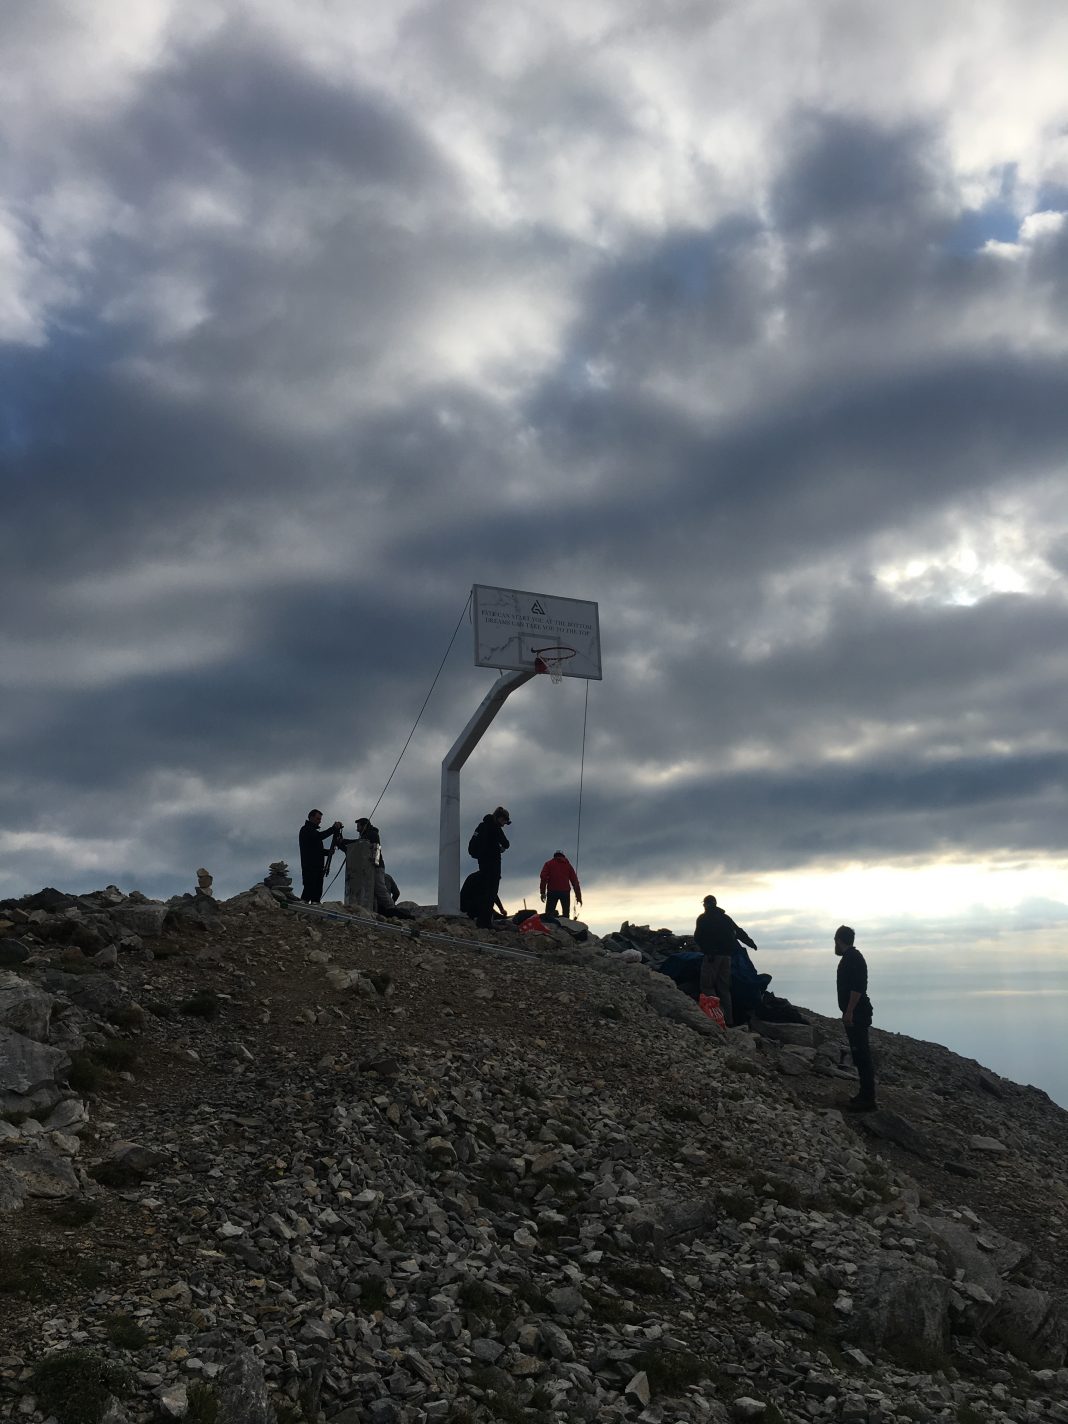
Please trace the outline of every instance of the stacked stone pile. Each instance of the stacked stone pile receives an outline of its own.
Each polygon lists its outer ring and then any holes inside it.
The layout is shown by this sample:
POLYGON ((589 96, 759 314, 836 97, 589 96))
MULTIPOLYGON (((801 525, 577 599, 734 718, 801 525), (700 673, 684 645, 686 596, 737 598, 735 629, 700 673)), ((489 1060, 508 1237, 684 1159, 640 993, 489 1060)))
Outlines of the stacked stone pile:
POLYGON ((510 960, 428 939, 451 922, 426 918, 417 939, 373 927, 311 922, 243 895, 222 906, 210 929, 191 928, 163 906, 156 933, 104 960, 50 931, 56 917, 97 923, 85 905, 0 909, 0 942, 24 949, 0 987, 8 1031, 53 1051, 117 1066, 78 1092, 54 1069, 57 1100, 8 1117, 0 1142, 0 1174, 37 1155, 67 1164, 64 1198, 27 1187, 0 1218, 0 1412, 42 1424, 52 1407, 47 1363, 77 1358, 114 1366, 98 1417, 139 1424, 175 1417, 396 1424, 499 1419, 545 1424, 588 1419, 674 1424, 744 1418, 797 1421, 1066 1421, 1068 1319, 1056 1293, 1068 1243, 1063 1112, 933 1045, 881 1034, 892 1100, 874 1136, 832 1107, 837 1084, 815 1065, 834 1028, 815 1018, 806 1044, 717 1030, 661 974, 565 938, 538 938, 532 957, 510 960), (801 1076, 781 1065, 807 1048, 801 1076))

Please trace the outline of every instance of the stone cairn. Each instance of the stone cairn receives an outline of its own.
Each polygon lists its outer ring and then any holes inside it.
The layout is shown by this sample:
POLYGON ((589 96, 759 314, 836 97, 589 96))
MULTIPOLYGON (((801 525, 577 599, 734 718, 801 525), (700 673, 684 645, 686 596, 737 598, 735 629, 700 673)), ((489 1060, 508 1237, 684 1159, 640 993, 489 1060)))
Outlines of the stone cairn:
POLYGON ((289 872, 288 864, 284 861, 270 863, 268 873, 263 882, 269 890, 282 892, 291 899, 293 895, 292 879, 289 872))
POLYGON ((201 868, 196 871, 197 880, 196 893, 211 896, 213 895, 213 877, 207 869, 201 868))

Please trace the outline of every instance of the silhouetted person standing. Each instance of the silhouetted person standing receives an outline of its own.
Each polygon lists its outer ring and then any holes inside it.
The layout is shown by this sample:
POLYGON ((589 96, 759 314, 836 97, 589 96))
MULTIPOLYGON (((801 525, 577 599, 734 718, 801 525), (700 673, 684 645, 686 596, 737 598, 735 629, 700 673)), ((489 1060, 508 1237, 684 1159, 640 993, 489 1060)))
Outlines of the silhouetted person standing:
POLYGON ((867 994, 868 975, 866 961, 855 945, 855 930, 843 924, 834 933, 834 950, 839 959, 837 971, 837 993, 839 1006, 853 1061, 858 1073, 860 1092, 845 1105, 848 1111, 864 1112, 876 1110, 874 1067, 870 1048, 869 1033, 873 1017, 872 1006, 867 994))
POLYGON ((731 958, 736 942, 740 940, 754 951, 758 947, 750 936, 742 929, 718 906, 716 897, 709 895, 703 899, 704 913, 697 919, 693 940, 704 956, 701 968, 700 992, 705 995, 718 997, 727 1027, 733 1024, 733 1009, 731 993, 731 958))
POLYGON ((574 888, 577 907, 582 905, 581 889, 576 872, 564 852, 558 850, 542 867, 540 877, 540 897, 546 904, 546 914, 553 915, 559 909, 565 919, 570 915, 570 890, 574 888))
POLYGON ((300 900, 306 903, 320 903, 323 891, 324 871, 328 850, 325 844, 342 826, 342 822, 336 822, 326 830, 321 830, 322 812, 316 808, 309 812, 306 820, 299 833, 299 845, 303 885, 300 900))
POLYGON ((498 896, 501 874, 501 858, 503 851, 509 848, 510 843, 504 832, 504 826, 511 824, 508 811, 499 805, 493 813, 484 816, 469 841, 469 854, 477 860, 480 875, 478 907, 476 922, 480 928, 491 928, 494 903, 498 896))

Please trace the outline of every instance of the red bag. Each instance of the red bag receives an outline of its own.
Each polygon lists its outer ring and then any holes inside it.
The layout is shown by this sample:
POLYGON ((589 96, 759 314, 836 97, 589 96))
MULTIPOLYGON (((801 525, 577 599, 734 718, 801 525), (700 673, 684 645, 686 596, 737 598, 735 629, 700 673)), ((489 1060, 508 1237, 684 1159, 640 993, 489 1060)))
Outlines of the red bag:
POLYGON ((543 922, 538 914, 534 913, 520 923, 518 928, 520 933, 538 933, 549 934, 550 932, 543 922))
POLYGON ((725 1018, 718 997, 702 993, 699 998, 699 1008, 720 1028, 726 1030, 725 1018))

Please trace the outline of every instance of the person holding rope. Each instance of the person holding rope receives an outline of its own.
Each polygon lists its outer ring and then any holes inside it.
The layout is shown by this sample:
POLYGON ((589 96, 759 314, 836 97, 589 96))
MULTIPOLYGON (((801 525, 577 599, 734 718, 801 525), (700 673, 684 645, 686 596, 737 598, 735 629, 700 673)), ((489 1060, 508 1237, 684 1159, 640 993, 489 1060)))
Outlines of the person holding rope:
POLYGON ((303 903, 317 904, 321 902, 326 862, 330 852, 324 843, 332 839, 343 828, 343 822, 335 821, 327 830, 320 830, 323 814, 320 809, 312 809, 300 830, 298 839, 303 883, 300 899, 303 903))

